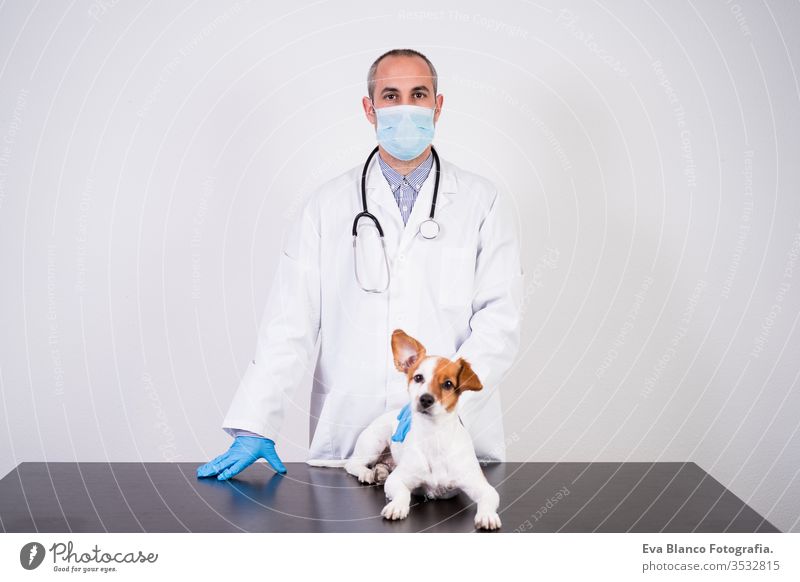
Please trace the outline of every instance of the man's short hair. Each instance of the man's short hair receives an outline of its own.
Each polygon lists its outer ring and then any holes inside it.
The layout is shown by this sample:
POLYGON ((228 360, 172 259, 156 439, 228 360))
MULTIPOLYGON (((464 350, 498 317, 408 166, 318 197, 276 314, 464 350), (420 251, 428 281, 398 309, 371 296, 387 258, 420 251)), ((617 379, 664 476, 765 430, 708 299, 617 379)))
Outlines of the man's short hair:
POLYGON ((411 49, 393 49, 383 54, 374 61, 369 70, 367 79, 368 87, 368 92, 370 99, 373 99, 373 95, 376 83, 375 78, 377 70, 379 64, 384 58, 392 56, 401 56, 410 57, 414 56, 422 58, 428 66, 430 70, 432 78, 434 97, 437 93, 438 77, 435 67, 427 57, 418 51, 411 49))

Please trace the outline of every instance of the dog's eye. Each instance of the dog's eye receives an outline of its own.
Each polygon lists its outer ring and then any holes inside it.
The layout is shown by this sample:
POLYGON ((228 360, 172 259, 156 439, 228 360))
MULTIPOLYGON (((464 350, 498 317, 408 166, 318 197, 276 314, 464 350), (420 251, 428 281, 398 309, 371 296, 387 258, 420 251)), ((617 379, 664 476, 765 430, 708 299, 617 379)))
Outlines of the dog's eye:
POLYGON ((444 388, 448 390, 452 389, 454 387, 453 383, 449 380, 446 380, 443 385, 443 389, 444 388))
POLYGON ((413 380, 417 383, 422 383, 424 380, 423 376, 420 374, 416 374, 413 378, 413 380))

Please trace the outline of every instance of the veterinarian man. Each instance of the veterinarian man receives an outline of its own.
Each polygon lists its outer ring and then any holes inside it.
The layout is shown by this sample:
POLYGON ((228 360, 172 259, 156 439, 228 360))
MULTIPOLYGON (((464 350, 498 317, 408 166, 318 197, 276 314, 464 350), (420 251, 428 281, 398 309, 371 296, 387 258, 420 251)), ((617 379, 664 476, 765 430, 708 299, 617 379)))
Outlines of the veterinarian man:
POLYGON ((262 457, 278 472, 286 471, 275 449, 283 418, 284 404, 311 365, 318 336, 320 340, 310 404, 310 448, 307 461, 349 458, 359 433, 379 414, 408 404, 406 378, 394 368, 390 342, 392 331, 399 328, 422 341, 430 355, 467 359, 485 388, 461 395, 456 410, 471 436, 479 460, 506 460, 499 385, 518 352, 523 282, 513 200, 488 180, 453 165, 431 147, 434 126, 442 112, 443 96, 437 93, 436 69, 422 53, 402 48, 380 55, 368 73, 368 94, 361 100, 367 120, 376 128, 378 151, 364 164, 326 183, 311 195, 286 233, 275 278, 262 319, 254 359, 250 362, 223 423, 223 429, 236 439, 228 451, 198 469, 197 476, 229 479, 262 457), (353 240, 354 218, 365 209, 372 215, 359 217, 355 251, 353 240))

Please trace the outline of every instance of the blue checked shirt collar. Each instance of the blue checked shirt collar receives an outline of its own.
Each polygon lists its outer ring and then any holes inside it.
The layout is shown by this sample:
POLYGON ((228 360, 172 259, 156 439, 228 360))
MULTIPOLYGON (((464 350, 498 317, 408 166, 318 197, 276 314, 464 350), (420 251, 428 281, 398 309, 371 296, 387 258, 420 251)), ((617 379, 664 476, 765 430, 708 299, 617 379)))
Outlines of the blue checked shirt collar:
POLYGON ((429 156, 418 166, 407 175, 403 176, 386 163, 379 154, 378 156, 379 162, 382 171, 390 186, 392 193, 396 194, 404 180, 418 193, 422 185, 429 174, 432 167, 433 159, 432 152, 429 156))

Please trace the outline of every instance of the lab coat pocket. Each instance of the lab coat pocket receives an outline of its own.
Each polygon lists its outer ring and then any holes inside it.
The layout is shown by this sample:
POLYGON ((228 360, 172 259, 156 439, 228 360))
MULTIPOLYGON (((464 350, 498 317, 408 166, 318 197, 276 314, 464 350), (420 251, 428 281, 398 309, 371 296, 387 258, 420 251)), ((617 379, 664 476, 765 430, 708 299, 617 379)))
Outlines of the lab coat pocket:
POLYGON ((468 305, 472 301, 475 270, 475 249, 468 247, 443 247, 441 255, 441 260, 439 272, 439 305, 450 307, 456 307, 468 305))

